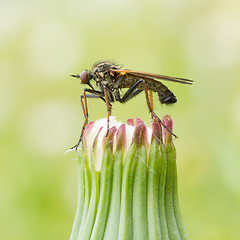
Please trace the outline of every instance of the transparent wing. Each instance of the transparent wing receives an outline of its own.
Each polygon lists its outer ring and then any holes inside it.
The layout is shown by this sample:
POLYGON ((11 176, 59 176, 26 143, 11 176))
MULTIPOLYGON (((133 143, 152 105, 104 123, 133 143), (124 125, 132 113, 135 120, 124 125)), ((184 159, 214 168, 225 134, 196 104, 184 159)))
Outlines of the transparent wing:
POLYGON ((112 68, 108 70, 113 73, 118 73, 122 75, 128 74, 129 75, 135 76, 141 78, 141 77, 151 79, 158 79, 163 80, 180 83, 185 84, 190 84, 190 86, 193 82, 193 80, 182 78, 168 76, 164 75, 156 74, 149 73, 136 71, 125 69, 112 69, 112 68))

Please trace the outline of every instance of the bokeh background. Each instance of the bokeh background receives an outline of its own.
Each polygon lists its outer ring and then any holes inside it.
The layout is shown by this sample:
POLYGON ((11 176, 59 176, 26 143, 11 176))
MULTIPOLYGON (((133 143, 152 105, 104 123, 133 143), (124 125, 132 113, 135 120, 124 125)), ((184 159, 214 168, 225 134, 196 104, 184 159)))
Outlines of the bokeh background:
MULTIPOLYGON (((77 153, 63 154, 77 142, 84 119, 79 99, 84 86, 80 86, 79 81, 68 76, 90 68, 96 61, 105 59, 112 60, 131 69, 194 79, 194 86, 166 83, 178 98, 178 102, 171 107, 161 106, 155 97, 155 107, 158 115, 170 114, 174 121, 174 131, 180 138, 175 140, 178 164, 180 204, 189 239, 203 240, 239 239, 240 233, 240 79, 240 2, 232 0, 207 0, 197 1, 177 0, 159 1, 153 0, 143 1, 78 0, 58 1, 2 0, 0 4, 0 169, 0 239, 59 239, 69 239, 76 208, 77 196, 77 153)), ((113 104, 113 114, 121 121, 125 122, 127 118, 140 117, 150 125, 150 119, 143 93, 127 104, 113 104)), ((92 99, 89 103, 90 120, 106 117, 106 108, 103 102, 92 99)))

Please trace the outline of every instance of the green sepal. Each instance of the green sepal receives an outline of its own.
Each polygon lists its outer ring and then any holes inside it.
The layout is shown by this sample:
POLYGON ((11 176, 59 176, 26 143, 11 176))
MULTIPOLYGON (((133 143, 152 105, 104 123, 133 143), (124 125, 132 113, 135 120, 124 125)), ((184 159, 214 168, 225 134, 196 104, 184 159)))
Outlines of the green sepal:
POLYGON ((82 150, 81 150, 82 151, 81 153, 83 158, 82 160, 84 172, 84 184, 85 182, 84 189, 84 196, 85 194, 84 200, 84 204, 82 216, 80 228, 78 234, 78 238, 76 239, 80 239, 80 237, 85 225, 87 217, 89 206, 91 195, 91 189, 92 185, 91 180, 92 182, 91 174, 89 166, 89 162, 88 157, 86 151, 82 150))
POLYGON ((113 158, 113 170, 112 189, 111 200, 108 219, 105 232, 104 239, 105 240, 117 240, 118 238, 119 225, 120 217, 121 197, 122 176, 122 163, 124 155, 124 149, 122 148, 117 148, 113 158))
POLYGON ((159 181, 159 198, 158 196, 159 202, 159 212, 160 224, 161 236, 163 240, 167 240, 169 239, 167 222, 166 217, 166 200, 165 196, 166 192, 166 186, 167 168, 167 158, 165 149, 163 144, 161 142, 159 151, 160 153, 161 169, 159 181))
POLYGON ((103 239, 104 234, 108 216, 110 203, 111 199, 112 183, 112 160, 113 156, 112 152, 112 148, 107 145, 104 150, 104 151, 101 168, 100 173, 100 195, 98 205, 97 213, 93 230, 91 237, 91 240, 94 240, 103 239))
POLYGON ((84 209, 85 203, 85 166, 84 162, 83 151, 80 151, 78 165, 78 193, 77 208, 74 220, 74 222, 71 235, 70 240, 75 240, 77 239, 81 223, 84 209))
POLYGON ((136 161, 135 162, 136 156, 137 145, 136 143, 132 143, 125 158, 125 162, 124 164, 122 180, 121 197, 120 219, 119 225, 119 229, 118 240, 132 240, 133 238, 133 231, 132 210, 133 188, 133 181, 135 169, 136 161))
MULTIPOLYGON (((91 186, 91 196, 88 210, 87 215, 84 222, 82 219, 82 223, 79 231, 78 240, 89 240, 91 235, 94 224, 98 206, 99 192, 99 173, 95 171, 95 167, 94 156, 96 149, 95 151, 95 147, 94 150, 91 154, 91 169, 87 172, 90 172, 91 186)), ((88 159, 85 161, 87 166, 87 171, 89 168, 89 161, 88 159)), ((87 152, 85 149, 85 155, 87 159, 87 152)))
POLYGON ((148 227, 147 206, 147 150, 145 145, 144 144, 140 144, 136 153, 136 167, 134 176, 133 189, 133 240, 144 240, 148 239, 148 227))
POLYGON ((169 141, 165 146, 167 159, 167 168, 166 183, 165 192, 166 190, 165 197, 165 209, 167 224, 169 239, 180 240, 180 235, 178 229, 178 228, 175 217, 173 205, 173 196, 174 180, 175 166, 174 168, 175 162, 175 150, 173 146, 169 141))
POLYGON ((182 219, 179 203, 178 191, 177 174, 176 154, 175 148, 173 144, 172 144, 171 148, 173 165, 174 176, 173 181, 173 205, 174 213, 178 229, 181 240, 188 240, 187 234, 186 231, 183 220, 182 219))
POLYGON ((150 147, 149 153, 148 172, 148 183, 147 198, 148 220, 148 239, 156 240, 161 239, 160 219, 159 214, 159 201, 158 197, 159 193, 159 178, 161 170, 162 161, 160 153, 159 148, 160 143, 157 141, 152 141, 150 147))

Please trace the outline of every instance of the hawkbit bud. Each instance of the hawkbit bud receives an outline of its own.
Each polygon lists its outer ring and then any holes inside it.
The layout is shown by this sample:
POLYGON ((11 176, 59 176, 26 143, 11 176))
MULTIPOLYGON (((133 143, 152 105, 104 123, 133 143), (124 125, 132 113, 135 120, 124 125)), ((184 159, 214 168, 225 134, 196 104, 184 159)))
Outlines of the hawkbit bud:
POLYGON ((147 127, 143 121, 139 119, 134 120, 130 119, 124 124, 116 121, 114 117, 110 118, 109 130, 107 135, 106 119, 99 120, 89 123, 84 132, 82 145, 78 149, 79 153, 78 174, 78 205, 71 236, 71 240, 84 239, 96 240, 101 239, 110 240, 117 239, 121 240, 126 239, 187 239, 185 228, 181 217, 178 200, 177 183, 176 152, 172 140, 172 135, 168 130, 172 131, 173 123, 170 116, 165 116, 162 121, 168 129, 163 128, 157 120, 153 120, 151 128, 147 127))

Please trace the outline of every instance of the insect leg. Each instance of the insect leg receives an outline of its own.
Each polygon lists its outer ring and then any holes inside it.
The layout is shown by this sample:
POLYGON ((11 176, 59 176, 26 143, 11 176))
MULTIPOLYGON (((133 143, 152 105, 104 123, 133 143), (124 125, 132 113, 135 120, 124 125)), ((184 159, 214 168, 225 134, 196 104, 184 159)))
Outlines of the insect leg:
POLYGON ((84 94, 86 92, 88 92, 92 94, 87 94, 87 98, 98 98, 98 97, 105 102, 104 95, 104 93, 103 92, 91 89, 85 89, 83 90, 84 94))
POLYGON ((70 148, 70 149, 74 149, 77 150, 82 140, 83 134, 86 126, 88 122, 88 112, 87 103, 86 98, 87 100, 87 93, 86 95, 85 90, 83 96, 82 94, 80 98, 81 102, 82 110, 83 111, 85 120, 83 125, 79 139, 77 143, 77 144, 70 148), (84 97, 84 102, 83 100, 84 97))
POLYGON ((154 113, 153 108, 152 92, 150 90, 150 99, 149 101, 148 90, 147 85, 145 81, 144 82, 144 86, 146 99, 149 111, 150 111, 152 118, 156 118, 168 132, 169 132, 175 137, 177 137, 171 130, 167 128, 167 127, 158 116, 154 113))
POLYGON ((88 122, 88 113, 87 102, 87 98, 99 98, 103 100, 105 103, 105 99, 102 97, 104 96, 102 92, 94 90, 88 89, 84 89, 83 94, 80 98, 81 102, 82 109, 83 111, 85 120, 82 128, 80 137, 76 145, 69 149, 73 149, 77 150, 82 140, 83 134, 86 126, 88 122), (86 92, 89 92, 93 94, 86 94, 86 92))
POLYGON ((150 99, 151 107, 153 110, 153 95, 151 90, 150 92, 150 99))
POLYGON ((132 85, 122 97, 122 98, 118 100, 118 101, 122 103, 126 102, 144 90, 140 89, 137 89, 137 88, 139 85, 140 84, 144 82, 145 81, 141 79, 141 80, 138 81, 132 85))
POLYGON ((105 98, 107 109, 108 114, 107 119, 107 130, 106 137, 108 135, 109 129, 109 118, 111 115, 111 109, 112 107, 110 103, 109 102, 108 95, 107 94, 107 90, 105 86, 104 88, 104 92, 105 98))
POLYGON ((102 92, 90 89, 84 89, 84 92, 82 96, 81 94, 81 102, 84 114, 85 120, 84 124, 83 125, 80 137, 76 147, 78 147, 82 139, 83 134, 86 126, 88 123, 88 111, 87 102, 87 98, 99 98, 103 100, 105 103, 105 99, 103 98, 103 94, 102 92), (93 94, 86 94, 86 92, 89 92, 93 94), (84 105, 82 99, 82 97, 84 100, 84 105))
MULTIPOLYGON (((85 121, 83 127, 85 128, 86 124, 87 126, 88 120, 88 111, 87 102, 87 98, 99 98, 103 100, 105 103, 105 99, 103 98, 103 94, 102 92, 90 89, 84 89, 83 91, 83 95, 81 95, 81 103, 85 119, 85 121), (86 92, 89 92, 93 94, 86 94, 86 92), (83 100, 84 98, 84 102, 83 104, 83 100)), ((83 131, 82 132, 83 134, 83 131)))
POLYGON ((169 130, 159 117, 154 113, 153 108, 153 100, 152 91, 150 91, 150 100, 149 100, 147 84, 146 83, 143 79, 140 79, 140 80, 133 84, 123 96, 122 98, 117 101, 119 101, 122 103, 123 103, 129 100, 138 94, 143 90, 141 89, 136 89, 140 86, 139 85, 143 83, 144 85, 145 94, 148 107, 149 111, 151 114, 152 118, 156 118, 162 125, 168 131, 174 136, 177 137, 173 132, 169 130))

